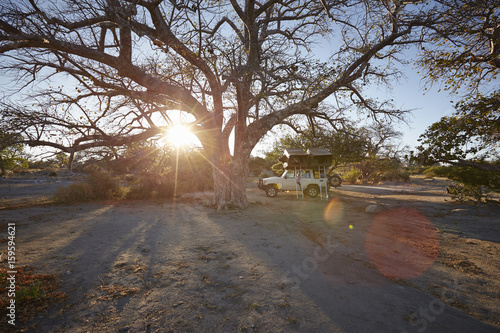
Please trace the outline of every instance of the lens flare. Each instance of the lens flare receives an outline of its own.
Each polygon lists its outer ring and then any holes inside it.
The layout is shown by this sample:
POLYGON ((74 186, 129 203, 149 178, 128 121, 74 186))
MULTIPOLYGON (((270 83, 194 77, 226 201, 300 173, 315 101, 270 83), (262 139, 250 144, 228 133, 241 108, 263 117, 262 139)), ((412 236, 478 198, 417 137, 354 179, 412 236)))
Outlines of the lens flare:
POLYGON ((438 253, 438 239, 437 230, 425 216, 416 210, 411 208, 402 208, 382 213, 376 216, 369 230, 365 243, 366 252, 381 274, 389 278, 397 278, 410 279, 415 278, 422 274, 432 265, 436 258, 438 253))
POLYGON ((188 146, 194 146, 199 144, 199 140, 191 131, 188 127, 181 125, 176 125, 168 130, 167 135, 167 141, 177 148, 188 146))
POLYGON ((343 203, 337 198, 333 198, 329 203, 326 209, 325 208, 324 217, 325 221, 331 223, 337 223, 340 219, 342 217, 344 208, 343 203))

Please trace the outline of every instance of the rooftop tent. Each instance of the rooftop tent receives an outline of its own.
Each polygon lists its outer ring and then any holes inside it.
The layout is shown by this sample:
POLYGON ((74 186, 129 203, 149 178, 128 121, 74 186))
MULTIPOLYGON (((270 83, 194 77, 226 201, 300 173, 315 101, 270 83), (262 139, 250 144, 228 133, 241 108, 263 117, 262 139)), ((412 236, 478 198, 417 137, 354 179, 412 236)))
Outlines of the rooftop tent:
POLYGON ((331 165, 333 158, 332 154, 328 150, 321 148, 311 148, 306 151, 302 149, 298 148, 288 148, 284 150, 284 155, 279 159, 283 164, 284 168, 290 168, 297 167, 308 168, 322 166, 326 167, 331 165))
POLYGON ((321 148, 310 148, 312 149, 308 149, 307 153, 309 154, 309 163, 311 167, 325 166, 326 167, 331 166, 333 160, 333 156, 327 149, 321 148))
POLYGON ((284 150, 284 155, 279 159, 283 164, 284 168, 295 167, 307 167, 308 165, 308 154, 305 150, 298 148, 288 148, 284 150))

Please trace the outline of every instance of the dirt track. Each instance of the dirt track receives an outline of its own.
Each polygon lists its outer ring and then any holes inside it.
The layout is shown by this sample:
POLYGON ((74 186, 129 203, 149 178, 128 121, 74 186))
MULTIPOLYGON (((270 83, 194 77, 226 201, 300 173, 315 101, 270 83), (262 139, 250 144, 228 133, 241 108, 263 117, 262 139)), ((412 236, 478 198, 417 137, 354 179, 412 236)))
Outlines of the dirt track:
MULTIPOLYGON (((398 332, 500 332, 500 207, 491 205, 453 204, 444 193, 445 181, 416 178, 408 184, 396 184, 344 186, 332 192, 333 200, 297 199, 295 193, 281 193, 275 198, 268 198, 251 183, 248 190, 251 207, 243 211, 233 211, 220 214, 205 206, 209 193, 187 196, 175 202, 160 204, 143 202, 99 203, 0 210, 1 224, 16 223, 19 265, 30 265, 45 273, 56 273, 61 276, 63 289, 69 297, 65 303, 54 306, 24 325, 25 330, 35 332, 398 332), (376 203, 376 214, 367 214, 365 208, 376 203)), ((6 239, 5 230, 0 237, 6 239)))

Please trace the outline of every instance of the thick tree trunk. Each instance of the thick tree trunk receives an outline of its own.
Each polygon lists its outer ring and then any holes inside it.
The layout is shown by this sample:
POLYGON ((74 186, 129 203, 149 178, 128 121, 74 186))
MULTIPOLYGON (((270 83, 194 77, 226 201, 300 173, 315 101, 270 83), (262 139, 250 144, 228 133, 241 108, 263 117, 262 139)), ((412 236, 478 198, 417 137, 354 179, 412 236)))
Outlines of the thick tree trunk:
POLYGON ((247 208, 249 204, 246 192, 246 184, 249 170, 248 166, 249 158, 250 153, 246 154, 241 154, 235 155, 231 164, 231 204, 236 207, 242 209, 247 208))
POLYGON ((70 155, 68 163, 68 169, 69 171, 73 171, 74 157, 75 153, 74 151, 70 153, 70 155))
POLYGON ((218 163, 214 163, 213 169, 214 181, 214 195, 213 204, 217 209, 219 211, 234 207, 241 209, 245 209, 249 205, 246 193, 246 183, 248 175, 248 164, 250 152, 240 152, 240 153, 231 158, 230 163, 228 160, 224 166, 224 161, 218 160, 218 163))
POLYGON ((213 168, 214 190, 213 204, 217 209, 219 211, 227 209, 230 201, 231 195, 231 190, 229 173, 228 167, 214 163, 213 168))

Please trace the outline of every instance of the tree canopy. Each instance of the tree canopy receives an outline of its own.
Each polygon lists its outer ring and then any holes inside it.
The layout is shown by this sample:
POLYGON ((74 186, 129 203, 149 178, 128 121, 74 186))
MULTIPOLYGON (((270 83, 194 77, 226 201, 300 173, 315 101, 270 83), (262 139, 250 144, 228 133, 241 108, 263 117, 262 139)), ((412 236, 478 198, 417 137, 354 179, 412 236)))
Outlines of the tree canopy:
POLYGON ((421 46, 421 56, 417 62, 424 68, 429 83, 444 82, 444 89, 452 91, 464 90, 478 93, 482 85, 496 79, 500 68, 500 0, 478 0, 474 1, 462 0, 435 0, 437 5, 433 10, 437 14, 432 25, 426 28, 426 37, 421 46))
POLYGON ((53 147, 70 154, 97 146, 119 146, 160 136, 178 117, 189 125, 202 142, 206 158, 212 163, 215 187, 214 204, 221 209, 230 202, 241 207, 249 205, 244 191, 250 153, 262 137, 277 124, 296 125, 299 120, 337 124, 338 114, 353 109, 370 114, 376 119, 404 117, 404 112, 385 101, 378 101, 364 94, 365 85, 386 83, 400 74, 391 66, 399 61, 398 53, 410 44, 421 42, 421 27, 430 27, 440 14, 433 6, 420 1, 378 0, 258 1, 252 0, 207 1, 193 0, 63 0, 38 2, 34 0, 4 0, 0 5, 0 69, 7 75, 16 75, 16 99, 4 99, 1 113, 4 125, 23 135, 23 142, 35 146, 41 145, 53 147), (320 105, 329 97, 336 103, 334 115, 320 105), (229 154, 229 138, 234 129, 234 155, 229 154), (320 57, 319 48, 327 54, 320 57))
POLYGON ((441 162, 464 167, 471 167, 481 170, 498 170, 498 165, 490 164, 498 158, 499 149, 500 111, 500 91, 496 82, 500 69, 500 1, 436 0, 440 7, 440 16, 428 30, 431 47, 422 46, 422 56, 418 62, 424 66, 429 83, 444 83, 444 88, 453 92, 464 91, 469 92, 456 106, 456 112, 431 125, 420 137, 421 144, 417 149, 417 158, 427 164, 441 162))
POLYGON ((275 141, 271 150, 267 153, 266 158, 275 162, 282 156, 284 149, 289 148, 301 148, 305 150, 312 148, 326 148, 333 154, 333 167, 335 168, 342 164, 361 161, 370 156, 396 157, 400 153, 399 148, 393 140, 399 138, 401 133, 396 131, 388 124, 379 123, 361 127, 357 127, 352 124, 345 123, 343 129, 339 130, 332 130, 328 128, 321 127, 309 128, 298 133, 286 134, 275 141))
POLYGON ((439 121, 431 125, 420 137, 421 146, 417 147, 419 159, 426 164, 431 164, 439 162, 447 163, 459 166, 469 166, 484 170, 500 170, 498 165, 486 164, 499 158, 500 150, 500 95, 494 95, 487 97, 480 97, 476 100, 465 102, 461 102, 456 105, 456 112, 451 116, 444 117, 439 121))

